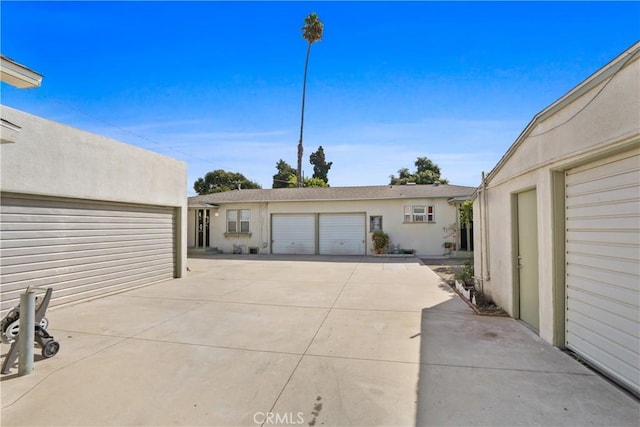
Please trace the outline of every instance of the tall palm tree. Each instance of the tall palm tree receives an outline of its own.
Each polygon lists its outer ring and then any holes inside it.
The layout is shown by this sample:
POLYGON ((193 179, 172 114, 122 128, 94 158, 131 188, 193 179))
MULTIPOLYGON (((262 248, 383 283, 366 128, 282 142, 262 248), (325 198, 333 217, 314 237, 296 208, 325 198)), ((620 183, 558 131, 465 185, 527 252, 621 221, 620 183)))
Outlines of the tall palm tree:
POLYGON ((321 40, 323 33, 323 25, 316 13, 311 13, 304 19, 305 25, 301 28, 303 32, 302 36, 308 43, 305 62, 303 86, 302 99, 302 109, 301 116, 300 137, 298 147, 297 169, 296 174, 298 187, 302 187, 303 183, 302 174, 303 142, 304 113, 305 107, 306 83, 309 57, 311 46, 314 42, 321 40))

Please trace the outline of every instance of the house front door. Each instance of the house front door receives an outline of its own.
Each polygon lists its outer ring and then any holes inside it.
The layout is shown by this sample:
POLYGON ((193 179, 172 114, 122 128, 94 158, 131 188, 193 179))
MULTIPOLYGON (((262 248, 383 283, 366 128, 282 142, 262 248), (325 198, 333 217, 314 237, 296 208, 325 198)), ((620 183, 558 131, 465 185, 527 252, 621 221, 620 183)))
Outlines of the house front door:
POLYGON ((209 230, 210 224, 210 209, 199 209, 197 212, 197 247, 210 247, 210 234, 209 230))

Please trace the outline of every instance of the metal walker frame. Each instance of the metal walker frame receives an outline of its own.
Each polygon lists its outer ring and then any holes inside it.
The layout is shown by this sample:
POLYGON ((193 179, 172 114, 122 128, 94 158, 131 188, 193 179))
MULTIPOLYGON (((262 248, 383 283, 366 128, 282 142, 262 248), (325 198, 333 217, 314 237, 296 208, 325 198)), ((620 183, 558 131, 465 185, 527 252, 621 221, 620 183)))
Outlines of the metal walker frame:
MULTIPOLYGON (((59 350, 60 344, 47 332, 48 320, 44 317, 50 301, 53 292, 53 288, 47 288, 44 296, 39 305, 35 308, 34 329, 34 340, 42 349, 42 357, 47 358, 55 356, 59 350)), ((2 366, 1 374, 8 374, 19 355, 19 349, 20 335, 18 327, 20 320, 20 304, 9 311, 0 323, 0 335, 3 342, 11 343, 10 349, 2 366)), ((32 288, 28 287, 26 293, 30 292, 32 288)))

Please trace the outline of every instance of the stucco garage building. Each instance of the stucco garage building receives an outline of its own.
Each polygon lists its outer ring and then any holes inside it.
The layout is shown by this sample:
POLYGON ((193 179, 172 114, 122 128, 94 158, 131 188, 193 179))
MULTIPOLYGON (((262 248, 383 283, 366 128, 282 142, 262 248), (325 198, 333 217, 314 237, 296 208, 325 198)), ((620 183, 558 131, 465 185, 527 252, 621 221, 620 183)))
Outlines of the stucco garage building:
POLYGON ((640 394, 640 47, 640 43, 630 48, 535 117, 484 181, 474 198, 475 245, 475 271, 481 288, 512 315, 531 326, 544 339, 560 347, 569 349, 634 391, 640 394))
POLYGON ((156 281, 182 276, 186 266, 186 165, 179 161, 3 106, 0 111, 2 119, 0 220, 1 304, 2 313, 18 303, 20 293, 29 286, 54 287, 53 305, 96 296, 156 281))
POLYGON ((364 255, 373 253, 371 234, 380 229, 390 235, 391 244, 404 249, 414 249, 418 255, 443 255, 445 241, 458 242, 464 240, 466 250, 471 248, 459 233, 458 208, 461 202, 471 196, 475 188, 450 185, 411 185, 355 187, 255 189, 238 190, 193 197, 189 198, 188 248, 217 248, 226 253, 315 254, 344 255, 364 255))

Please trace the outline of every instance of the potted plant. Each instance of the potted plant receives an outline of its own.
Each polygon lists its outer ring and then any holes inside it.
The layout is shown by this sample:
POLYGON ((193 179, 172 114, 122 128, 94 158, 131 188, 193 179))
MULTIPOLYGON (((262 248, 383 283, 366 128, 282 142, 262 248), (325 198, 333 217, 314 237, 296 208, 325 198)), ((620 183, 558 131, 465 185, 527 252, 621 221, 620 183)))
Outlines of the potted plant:
POLYGON ((390 241, 389 235, 381 231, 377 231, 373 233, 372 239, 374 246, 374 250, 376 254, 383 254, 386 250, 390 241))
POLYGON ((447 255, 451 253, 453 245, 453 243, 448 241, 445 241, 443 244, 443 246, 445 250, 445 254, 447 254, 447 255))

